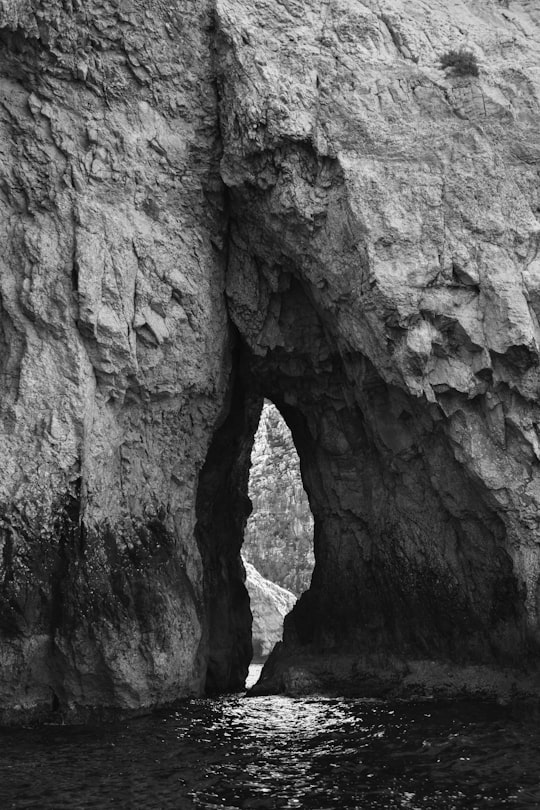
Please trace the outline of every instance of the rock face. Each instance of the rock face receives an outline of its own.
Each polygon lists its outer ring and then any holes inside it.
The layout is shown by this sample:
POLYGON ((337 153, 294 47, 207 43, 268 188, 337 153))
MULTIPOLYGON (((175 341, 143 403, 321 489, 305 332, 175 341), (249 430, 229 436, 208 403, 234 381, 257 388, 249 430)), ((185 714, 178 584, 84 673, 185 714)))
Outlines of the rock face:
POLYGON ((292 430, 314 519, 315 566, 312 583, 287 620, 283 645, 272 661, 274 686, 284 684, 295 666, 342 674, 360 684, 391 669, 399 683, 416 671, 420 683, 431 678, 425 664, 504 671, 538 672, 540 577, 539 321, 540 12, 534 0, 463 0, 449 8, 443 0, 330 1, 210 0, 145 3, 141 0, 0 0, 1 163, 0 168, 0 448, 0 698, 3 719, 94 706, 141 708, 190 694, 241 686, 250 656, 249 608, 239 553, 249 506, 247 495, 250 451, 263 397, 273 400, 292 430), (478 57, 478 77, 441 69, 440 56, 463 45, 478 57))
POLYGON ((246 572, 246 586, 250 600, 250 606, 253 618, 252 629, 253 661, 261 661, 266 659, 274 647, 282 638, 284 618, 292 609, 296 601, 296 595, 261 576, 255 567, 244 560, 246 572))
MULTIPOLYGON (((0 699, 7 719, 15 706, 20 714, 46 712, 55 707, 116 706, 135 709, 203 690, 206 676, 215 569, 227 590, 229 562, 216 547, 205 548, 203 525, 194 541, 199 477, 215 428, 227 414, 231 366, 231 340, 224 298, 224 190, 219 175, 220 142, 214 72, 211 62, 213 14, 212 3, 80 2, 1 0, 0 5, 1 142, 0 221, 2 250, 0 273, 0 442, 2 462, 0 493, 1 596, 0 699)), ((244 599, 245 656, 249 656, 248 601, 240 581, 238 600, 244 599)), ((226 664, 225 678, 242 685, 245 666, 237 674, 226 664)), ((230 558, 233 571, 240 572, 237 549, 230 558)))
POLYGON ((249 497, 252 503, 252 512, 247 523, 242 551, 243 558, 251 563, 264 577, 299 596, 309 588, 314 561, 313 552, 313 521, 306 494, 303 488, 298 458, 290 432, 278 411, 271 403, 266 402, 263 407, 252 451, 249 484, 249 497))
POLYGON ((292 429, 315 522, 315 567, 311 587, 286 622, 282 661, 331 652, 337 659, 354 650, 356 679, 397 659, 412 667, 424 659, 498 666, 536 661, 539 637, 539 364, 538 290, 540 285, 538 172, 540 154, 537 62, 539 49, 540 11, 532 2, 460 2, 458 12, 444 3, 388 2, 275 3, 222 0, 217 4, 220 105, 224 152, 221 173, 228 188, 231 217, 227 292, 231 317, 243 338, 245 376, 277 405, 292 429), (476 54, 480 66, 479 77, 441 69, 440 56, 463 45, 476 54))

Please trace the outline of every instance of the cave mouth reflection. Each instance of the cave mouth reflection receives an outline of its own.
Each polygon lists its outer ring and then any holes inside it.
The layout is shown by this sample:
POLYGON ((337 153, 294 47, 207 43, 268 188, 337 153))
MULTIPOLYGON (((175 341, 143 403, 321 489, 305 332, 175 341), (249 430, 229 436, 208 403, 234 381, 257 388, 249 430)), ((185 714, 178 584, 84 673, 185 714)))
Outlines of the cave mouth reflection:
POLYGON ((246 582, 253 617, 252 634, 253 653, 252 666, 262 663, 282 636, 284 618, 290 611, 301 594, 309 588, 314 564, 313 541, 313 518, 302 481, 299 458, 290 431, 278 409, 269 400, 265 400, 253 444, 249 482, 249 495, 253 508, 245 529, 242 555, 246 571, 246 582))

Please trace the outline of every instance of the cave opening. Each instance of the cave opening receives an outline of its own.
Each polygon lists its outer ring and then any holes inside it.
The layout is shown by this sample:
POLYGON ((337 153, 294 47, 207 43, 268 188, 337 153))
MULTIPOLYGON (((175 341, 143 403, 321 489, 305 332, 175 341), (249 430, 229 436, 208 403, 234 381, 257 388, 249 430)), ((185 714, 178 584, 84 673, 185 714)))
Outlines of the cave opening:
POLYGON ((250 662, 262 663, 282 636, 284 619, 310 585, 314 561, 314 521, 300 471, 300 461, 290 428, 279 409, 265 397, 250 375, 244 357, 237 365, 226 414, 216 430, 200 474, 196 505, 197 522, 195 534, 203 562, 205 602, 203 610, 208 619, 201 645, 201 655, 207 659, 205 692, 210 695, 243 688, 250 662))
POLYGON ((373 674, 400 678, 405 664, 429 660, 452 661, 462 665, 514 660, 525 648, 523 594, 516 588, 510 558, 504 546, 504 527, 478 482, 463 473, 439 406, 411 396, 383 376, 366 355, 348 350, 336 338, 312 291, 292 275, 280 270, 268 300, 268 312, 257 340, 249 342, 237 331, 232 363, 231 392, 200 475, 197 499, 197 535, 205 576, 207 630, 202 649, 208 657, 206 693, 242 690, 253 653, 250 608, 241 554, 251 504, 248 495, 252 448, 265 397, 275 405, 290 430, 302 467, 302 477, 313 517, 313 550, 316 562, 309 586, 284 620, 283 643, 264 668, 263 678, 278 690, 287 688, 287 671, 303 667, 305 661, 322 669, 324 681, 341 680, 343 671, 359 690, 373 674))
POLYGON ((246 572, 246 582, 253 619, 252 627, 253 665, 263 663, 282 636, 284 618, 292 609, 298 598, 309 588, 314 564, 313 541, 313 518, 301 477, 300 462, 290 431, 279 411, 271 401, 265 399, 252 450, 248 494, 253 507, 245 528, 242 556, 246 572))

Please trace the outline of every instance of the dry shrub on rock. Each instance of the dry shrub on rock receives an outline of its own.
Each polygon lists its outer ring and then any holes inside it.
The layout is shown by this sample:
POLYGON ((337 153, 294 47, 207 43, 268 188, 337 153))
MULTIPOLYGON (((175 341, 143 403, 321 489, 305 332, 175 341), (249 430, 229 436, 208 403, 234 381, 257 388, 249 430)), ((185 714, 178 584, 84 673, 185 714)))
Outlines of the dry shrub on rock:
POLYGON ((452 68, 457 75, 468 75, 479 76, 479 68, 476 56, 470 51, 462 48, 458 50, 451 50, 444 54, 440 57, 440 61, 442 69, 452 68))

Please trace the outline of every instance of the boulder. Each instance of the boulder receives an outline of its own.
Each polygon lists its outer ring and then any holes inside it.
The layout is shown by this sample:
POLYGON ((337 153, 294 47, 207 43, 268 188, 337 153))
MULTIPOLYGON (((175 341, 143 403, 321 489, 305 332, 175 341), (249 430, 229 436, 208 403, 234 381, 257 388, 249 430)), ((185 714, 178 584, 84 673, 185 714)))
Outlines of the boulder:
POLYGON ((253 618, 252 630, 253 662, 260 662, 268 657, 274 647, 282 638, 284 618, 292 609, 296 601, 295 594, 266 579, 259 573, 253 565, 244 561, 246 572, 246 585, 250 600, 250 606, 253 618))

